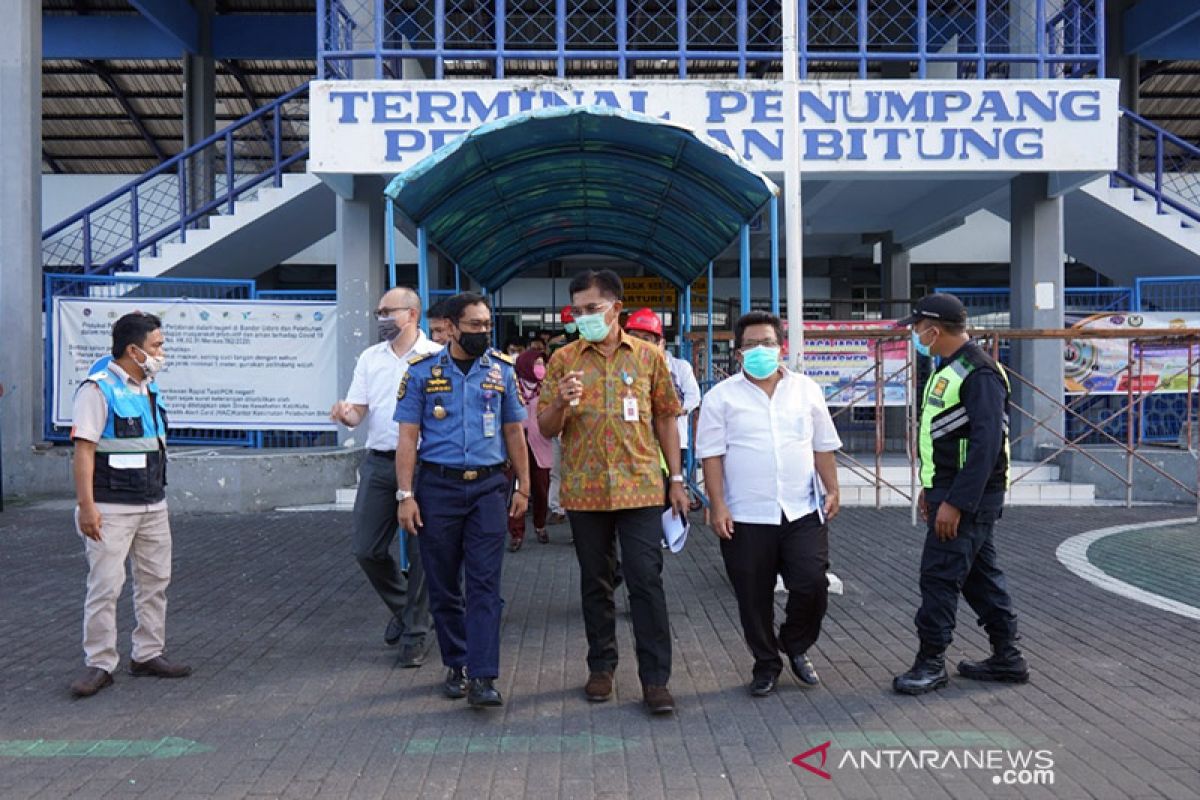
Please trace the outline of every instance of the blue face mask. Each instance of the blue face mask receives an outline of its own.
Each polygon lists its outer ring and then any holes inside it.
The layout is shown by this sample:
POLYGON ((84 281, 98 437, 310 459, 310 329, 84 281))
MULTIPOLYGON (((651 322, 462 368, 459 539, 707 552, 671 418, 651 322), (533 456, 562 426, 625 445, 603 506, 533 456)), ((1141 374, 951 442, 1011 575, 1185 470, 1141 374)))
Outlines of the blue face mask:
POLYGON ((914 328, 911 332, 914 347, 919 354, 926 357, 932 357, 930 345, 927 345, 922 342, 921 335, 914 328))
POLYGON ((777 370, 779 366, 779 360, 780 348, 760 345, 742 353, 743 370, 753 379, 764 380, 772 376, 777 370))

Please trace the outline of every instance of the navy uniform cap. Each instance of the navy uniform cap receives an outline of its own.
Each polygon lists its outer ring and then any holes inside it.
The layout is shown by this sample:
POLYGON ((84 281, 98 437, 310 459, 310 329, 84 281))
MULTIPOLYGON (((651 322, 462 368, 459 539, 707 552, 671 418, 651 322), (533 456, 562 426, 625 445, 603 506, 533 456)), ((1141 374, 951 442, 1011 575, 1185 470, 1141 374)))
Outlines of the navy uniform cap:
POLYGON ((959 298, 951 294, 945 293, 935 293, 926 296, 917 302, 911 314, 896 323, 896 327, 907 327, 922 319, 963 324, 967 323, 967 311, 959 298))

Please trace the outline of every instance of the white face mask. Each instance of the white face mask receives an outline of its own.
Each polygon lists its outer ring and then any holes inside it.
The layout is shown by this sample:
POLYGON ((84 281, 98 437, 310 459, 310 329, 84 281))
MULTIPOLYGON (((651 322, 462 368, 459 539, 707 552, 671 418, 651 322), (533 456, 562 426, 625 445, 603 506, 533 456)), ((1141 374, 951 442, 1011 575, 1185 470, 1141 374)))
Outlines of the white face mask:
POLYGON ((166 367, 166 356, 152 356, 140 347, 136 348, 145 355, 145 361, 138 364, 143 370, 148 378, 152 378, 166 367))

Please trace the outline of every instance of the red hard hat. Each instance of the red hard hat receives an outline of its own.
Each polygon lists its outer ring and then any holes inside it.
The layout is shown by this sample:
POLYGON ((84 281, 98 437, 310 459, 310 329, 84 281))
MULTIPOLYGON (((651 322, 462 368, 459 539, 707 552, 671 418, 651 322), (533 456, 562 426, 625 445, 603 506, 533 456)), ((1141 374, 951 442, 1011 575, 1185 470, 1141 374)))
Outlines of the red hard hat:
POLYGON ((560 320, 563 324, 570 323, 575 321, 571 310, 571 306, 568 305, 563 307, 560 312, 560 320))
POLYGON ((662 322, 658 315, 652 310, 648 308, 642 308, 630 314, 626 323, 626 330, 639 330, 652 333, 660 338, 663 337, 663 327, 662 322))

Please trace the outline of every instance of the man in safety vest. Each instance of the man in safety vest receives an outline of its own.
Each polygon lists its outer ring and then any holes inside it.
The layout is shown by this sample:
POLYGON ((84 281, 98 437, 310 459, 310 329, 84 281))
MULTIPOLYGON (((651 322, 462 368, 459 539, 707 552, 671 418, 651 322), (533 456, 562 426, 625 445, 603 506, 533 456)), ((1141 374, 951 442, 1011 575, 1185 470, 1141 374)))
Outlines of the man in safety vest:
POLYGON ((164 655, 166 595, 171 573, 171 537, 165 493, 167 421, 153 377, 164 367, 162 322, 154 315, 137 312, 124 315, 113 325, 111 360, 97 363, 75 394, 72 436, 75 446, 74 474, 77 496, 76 527, 84 542, 89 569, 84 614, 83 642, 86 669, 69 687, 76 697, 90 696, 113 683, 112 674, 118 663, 116 605, 125 581, 125 562, 130 559, 135 581, 134 603, 136 620, 130 674, 178 679, 191 673, 191 667, 169 661, 164 655))
POLYGON ((962 677, 979 680, 1025 682, 1029 672, 1017 644, 1017 620, 993 542, 993 524, 1001 516, 1009 475, 1008 417, 1010 388, 1006 372, 966 332, 966 310, 957 296, 935 293, 920 300, 911 315, 897 324, 911 327, 915 351, 936 359, 935 368, 925 388, 919 434, 921 493, 917 503, 928 526, 921 564, 920 583, 922 601, 915 618, 921 646, 911 670, 893 679, 894 691, 916 696, 948 685, 944 654, 953 637, 959 591, 976 613, 991 642, 993 654, 984 661, 960 661, 958 671, 962 677))

